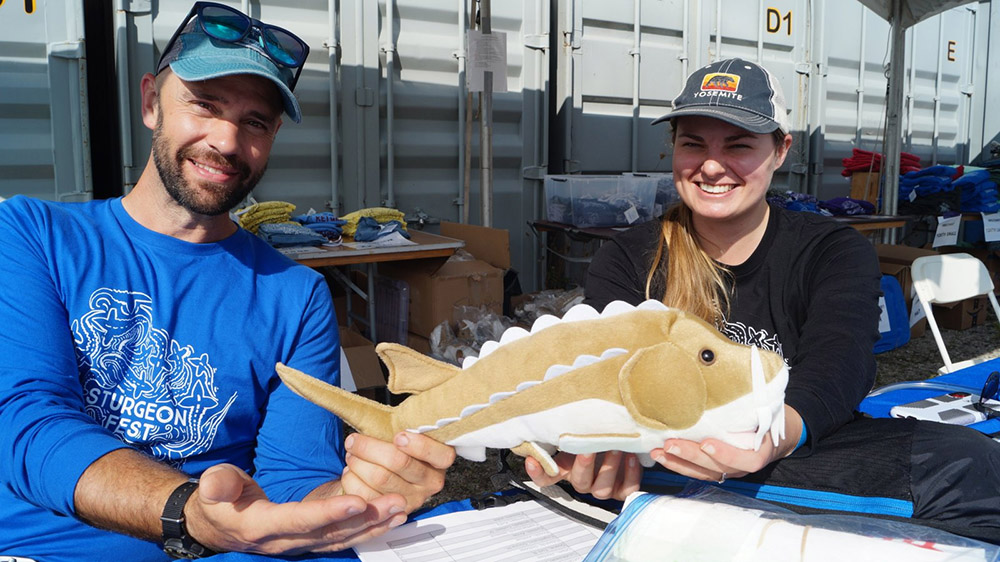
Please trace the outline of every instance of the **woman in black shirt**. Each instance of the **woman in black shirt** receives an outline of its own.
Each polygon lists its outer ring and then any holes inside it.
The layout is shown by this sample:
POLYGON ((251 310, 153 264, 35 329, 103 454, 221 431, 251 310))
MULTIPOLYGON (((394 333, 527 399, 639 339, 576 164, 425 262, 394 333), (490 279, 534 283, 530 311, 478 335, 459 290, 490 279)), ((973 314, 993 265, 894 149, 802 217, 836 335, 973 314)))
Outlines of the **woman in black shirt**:
MULTIPOLYGON (((662 468, 690 478, 719 482, 743 477, 756 483, 900 500, 914 507, 901 515, 964 534, 1000 542, 1000 446, 968 428, 901 420, 856 420, 855 409, 875 383, 874 345, 878 339, 880 273, 874 248, 860 233, 825 217, 769 206, 765 197, 775 171, 782 165, 792 142, 784 100, 775 76, 760 66, 737 58, 715 62, 694 72, 673 104, 673 111, 653 122, 671 121, 674 181, 681 200, 660 219, 631 228, 600 248, 589 267, 585 301, 599 310, 614 299, 635 303, 651 298, 698 315, 737 342, 780 352, 791 369, 785 397, 785 433, 777 445, 766 439, 758 451, 739 449, 714 438, 698 442, 672 438, 650 454, 662 468), (946 480, 928 477, 943 471, 951 475, 946 480)), ((524 461, 527 472, 538 485, 566 478, 578 491, 621 499, 648 483, 634 455, 612 452, 602 455, 556 455, 561 475, 549 479, 533 459, 524 461)))

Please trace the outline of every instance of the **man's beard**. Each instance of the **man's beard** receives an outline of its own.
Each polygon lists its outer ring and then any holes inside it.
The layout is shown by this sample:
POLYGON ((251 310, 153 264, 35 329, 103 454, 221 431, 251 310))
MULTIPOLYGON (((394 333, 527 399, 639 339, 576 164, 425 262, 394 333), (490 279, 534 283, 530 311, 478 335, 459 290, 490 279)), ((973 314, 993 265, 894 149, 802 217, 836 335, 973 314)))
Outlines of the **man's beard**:
POLYGON ((194 213, 207 216, 218 216, 226 213, 240 203, 252 191, 266 170, 266 165, 256 172, 252 172, 248 164, 234 156, 224 157, 215 153, 197 154, 189 148, 180 148, 172 158, 169 145, 162 131, 162 112, 152 135, 153 159, 165 189, 176 202, 184 208, 194 213), (211 182, 201 182, 201 190, 190 185, 183 175, 183 162, 190 159, 214 166, 236 169, 241 180, 237 187, 232 190, 223 185, 211 182))

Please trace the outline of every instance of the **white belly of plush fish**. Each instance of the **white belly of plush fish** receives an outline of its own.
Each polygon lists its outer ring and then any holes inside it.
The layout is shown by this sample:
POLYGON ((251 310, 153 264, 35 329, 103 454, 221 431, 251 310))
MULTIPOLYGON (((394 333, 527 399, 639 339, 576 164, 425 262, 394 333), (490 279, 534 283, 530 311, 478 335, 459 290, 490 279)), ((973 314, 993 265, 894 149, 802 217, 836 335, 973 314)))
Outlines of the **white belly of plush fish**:
POLYGON ((643 466, 652 466, 653 462, 648 455, 649 451, 662 447, 665 439, 678 438, 700 441, 712 437, 742 449, 757 449, 765 433, 770 432, 775 443, 784 424, 784 391, 787 381, 787 369, 761 389, 716 408, 706 410, 696 424, 688 428, 659 430, 638 425, 625 407, 620 404, 598 399, 588 399, 562 405, 543 411, 524 415, 466 433, 448 442, 461 457, 474 461, 485 461, 486 448, 514 448, 524 442, 530 442, 552 452, 546 444, 557 444, 558 450, 574 454, 596 453, 613 450, 638 454, 643 466), (762 407, 767 409, 767 422, 761 426, 760 417, 762 407))

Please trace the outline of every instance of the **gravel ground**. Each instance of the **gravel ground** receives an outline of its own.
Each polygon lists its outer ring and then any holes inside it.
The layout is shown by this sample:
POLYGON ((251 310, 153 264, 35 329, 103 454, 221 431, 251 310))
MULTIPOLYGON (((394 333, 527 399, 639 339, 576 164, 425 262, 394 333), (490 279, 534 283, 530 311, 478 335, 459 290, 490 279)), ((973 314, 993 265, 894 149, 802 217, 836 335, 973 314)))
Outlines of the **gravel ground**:
MULTIPOLYGON (((877 368, 876 387, 900 381, 925 379, 934 376, 943 363, 930 330, 926 330, 924 335, 899 348, 876 355, 877 368)), ((444 490, 429 501, 431 505, 477 496, 495 490, 490 478, 497 470, 497 451, 489 451, 487 461, 482 463, 472 462, 459 458, 449 470, 444 490)), ((1000 357, 1000 325, 991 314, 983 325, 961 331, 942 330, 942 337, 953 361, 981 356, 987 358, 1000 357)), ((510 454, 509 461, 516 476, 527 480, 520 457, 510 454)))
MULTIPOLYGON (((912 340, 902 347, 876 355, 877 367, 876 387, 900 381, 925 379, 934 376, 943 364, 942 358, 929 328, 921 337, 912 340)), ((992 358, 1000 356, 1000 327, 995 316, 989 313, 983 324, 966 330, 941 330, 942 338, 952 360, 959 361, 974 357, 992 358)))

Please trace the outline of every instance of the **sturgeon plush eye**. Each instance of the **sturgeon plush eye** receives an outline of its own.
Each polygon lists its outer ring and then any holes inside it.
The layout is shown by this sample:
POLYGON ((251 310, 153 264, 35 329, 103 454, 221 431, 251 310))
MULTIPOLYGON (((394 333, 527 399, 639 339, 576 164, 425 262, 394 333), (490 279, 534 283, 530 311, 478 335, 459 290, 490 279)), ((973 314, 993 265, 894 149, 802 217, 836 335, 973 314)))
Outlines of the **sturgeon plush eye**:
POLYGON ((713 350, 709 349, 703 349, 700 353, 700 358, 702 363, 706 365, 710 365, 714 363, 715 359, 715 354, 713 350))

